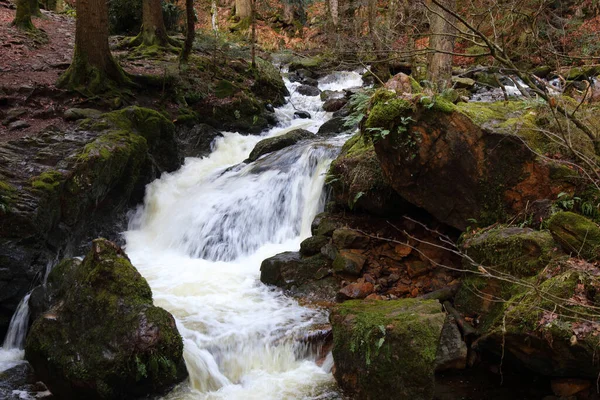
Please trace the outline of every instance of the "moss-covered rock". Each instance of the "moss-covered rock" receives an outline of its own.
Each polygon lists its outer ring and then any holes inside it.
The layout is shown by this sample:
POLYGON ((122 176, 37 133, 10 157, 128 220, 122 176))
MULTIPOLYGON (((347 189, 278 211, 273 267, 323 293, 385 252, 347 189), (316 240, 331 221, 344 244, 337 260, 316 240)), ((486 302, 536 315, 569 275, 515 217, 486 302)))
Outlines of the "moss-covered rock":
POLYGON ((48 263, 67 248, 76 249, 98 235, 116 238, 121 227, 116 223, 130 204, 143 199, 145 185, 165 171, 175 171, 182 163, 174 136, 175 129, 172 123, 157 111, 136 107, 131 107, 81 121, 77 127, 64 130, 49 128, 35 136, 22 138, 0 145, 0 263, 3 267, 0 271, 0 336, 6 327, 5 323, 23 296, 39 279, 48 263))
POLYGON ((594 271, 595 267, 580 260, 569 259, 554 267, 549 274, 544 274, 534 281, 529 282, 531 286, 523 288, 506 302, 501 304, 502 310, 497 312, 484 331, 484 335, 478 342, 479 349, 505 355, 505 363, 517 362, 536 373, 551 376, 596 378, 598 373, 597 354, 600 347, 600 339, 598 335, 600 328, 600 317, 595 310, 600 304, 597 294, 600 282, 594 271))
POLYGON ((326 245, 330 242, 329 238, 325 236, 321 236, 317 235, 318 236, 312 236, 304 240, 300 245, 300 253, 304 256, 310 256, 318 254, 321 252, 321 248, 326 245))
POLYGON ((548 226, 553 235, 567 253, 589 260, 597 260, 600 256, 600 227, 592 221, 580 215, 570 212, 558 212, 548 221, 548 226))
POLYGON ((328 175, 327 181, 333 188, 333 200, 341 207, 357 211, 364 211, 376 215, 401 214, 411 207, 396 193, 383 173, 372 143, 368 138, 357 133, 344 144, 341 154, 332 162, 328 175))
POLYGON ((152 293, 146 281, 131 264, 124 252, 116 245, 103 239, 93 241, 92 249, 81 263, 64 263, 50 274, 50 282, 57 285, 52 307, 34 322, 26 342, 26 357, 35 370, 37 375, 58 398, 112 399, 146 395, 152 393, 162 393, 187 376, 183 360, 183 343, 172 316, 164 310, 152 305, 152 293))
POLYGON ((333 355, 336 367, 334 376, 344 391, 357 399, 432 399, 434 392, 434 380, 435 362, 439 339, 445 317, 438 302, 434 300, 403 299, 390 301, 347 301, 335 307, 330 317, 334 339, 333 355))
POLYGON ((517 277, 525 277, 535 275, 546 266, 556 252, 556 245, 550 233, 546 231, 537 231, 527 228, 509 227, 489 230, 466 237, 462 246, 466 253, 474 262, 492 270, 510 274, 517 277))
POLYGON ((537 134, 531 129, 514 129, 525 123, 531 110, 523 104, 510 103, 502 109, 495 105, 469 103, 456 105, 440 96, 415 95, 411 97, 398 97, 394 94, 376 92, 371 101, 371 108, 364 127, 365 133, 370 135, 384 175, 398 194, 415 206, 423 208, 439 220, 463 231, 475 220, 484 227, 522 211, 535 200, 554 198, 561 192, 572 190, 575 184, 573 175, 556 180, 553 172, 560 164, 539 157, 531 150, 537 134))

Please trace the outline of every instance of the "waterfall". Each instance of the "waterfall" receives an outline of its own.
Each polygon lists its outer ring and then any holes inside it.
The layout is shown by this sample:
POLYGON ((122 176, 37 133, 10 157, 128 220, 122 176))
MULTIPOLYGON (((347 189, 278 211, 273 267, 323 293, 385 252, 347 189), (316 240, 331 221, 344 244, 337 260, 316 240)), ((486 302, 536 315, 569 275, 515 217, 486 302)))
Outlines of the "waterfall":
MULTIPOLYGON (((276 111, 280 125, 259 137, 227 132, 215 141, 213 154, 203 159, 189 158, 181 169, 148 185, 144 205, 132 216, 126 238, 126 250, 134 264, 151 285, 155 304, 169 310, 175 317, 184 341, 184 357, 191 377, 166 398, 171 399, 297 399, 326 398, 336 390, 331 371, 331 357, 322 368, 316 364, 315 354, 302 339, 314 325, 328 322, 326 311, 303 306, 258 281, 261 261, 282 251, 297 251, 302 240, 310 235, 310 223, 324 205, 323 187, 327 170, 346 138, 314 139, 264 156, 249 165, 242 162, 259 140, 283 134, 293 129, 302 128, 314 132, 332 115, 323 111, 320 97, 309 97, 294 93, 298 83, 286 82, 292 94, 292 100, 276 111), (293 119, 295 110, 306 110, 314 117, 310 120, 293 119)), ((321 89, 337 90, 360 85, 360 73, 336 73, 319 81, 321 89)))
POLYGON ((0 349, 0 372, 8 369, 23 362, 23 357, 24 353, 23 349, 28 326, 29 314, 29 300, 30 294, 27 294, 20 302, 11 320, 9 328, 2 347, 0 349))

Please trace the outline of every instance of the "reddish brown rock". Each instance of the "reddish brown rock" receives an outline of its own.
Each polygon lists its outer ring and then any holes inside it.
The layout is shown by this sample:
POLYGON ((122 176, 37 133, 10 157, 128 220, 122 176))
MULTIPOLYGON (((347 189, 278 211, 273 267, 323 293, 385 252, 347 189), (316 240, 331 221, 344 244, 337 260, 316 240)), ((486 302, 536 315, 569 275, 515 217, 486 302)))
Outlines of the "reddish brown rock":
POLYGON ((574 395, 590 388, 591 384, 589 380, 576 379, 568 378, 562 379, 556 379, 551 382, 551 387, 553 392, 556 396, 565 397, 573 396, 574 395))
POLYGON ((338 300, 357 299, 363 299, 373 293, 374 289, 374 285, 368 282, 358 283, 352 283, 346 286, 339 291, 338 296, 338 300))

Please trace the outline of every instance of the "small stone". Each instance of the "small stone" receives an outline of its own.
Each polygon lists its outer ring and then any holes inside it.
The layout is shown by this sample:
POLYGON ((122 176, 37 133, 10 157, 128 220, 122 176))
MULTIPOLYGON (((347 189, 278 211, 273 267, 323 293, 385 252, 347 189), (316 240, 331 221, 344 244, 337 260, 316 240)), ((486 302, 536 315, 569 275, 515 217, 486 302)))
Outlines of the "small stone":
POLYGON ((94 109, 85 108, 87 109, 72 108, 65 111, 63 117, 67 121, 73 121, 88 118, 95 118, 99 117, 102 113, 101 111, 94 109))
POLYGON ((346 99, 330 99, 326 101, 325 101, 323 105, 323 109, 328 112, 335 112, 343 108, 348 102, 346 99))
POLYGON ((363 283, 357 283, 353 283, 346 286, 340 290, 337 297, 339 300, 356 299, 363 299, 373 293, 374 289, 373 284, 367 282, 363 283))
POLYGON ((364 255, 358 254, 345 250, 340 250, 333 263, 334 270, 338 273, 347 273, 353 275, 359 275, 366 261, 366 257, 364 255))
POLYGON ((406 262, 407 272, 410 278, 414 278, 422 276, 428 273, 432 269, 431 265, 423 261, 413 260, 406 262))
POLYGON ((462 338, 454 317, 447 315, 441 334, 436 356, 436 371, 453 370, 461 370, 466 368, 468 351, 467 347, 462 338))
POLYGON ((368 246, 369 242, 369 238, 354 230, 346 228, 335 229, 332 236, 333 244, 339 248, 352 249, 364 249, 368 246))
POLYGON ((319 82, 316 79, 307 77, 302 80, 302 83, 305 85, 313 86, 314 87, 318 87, 319 82))
POLYGON ((474 87, 476 82, 472 79, 468 78, 456 77, 452 77, 452 81, 455 88, 458 89, 470 89, 474 87))
POLYGON ((551 385, 552 390, 555 395, 561 397, 567 397, 572 396, 585 390, 589 389, 591 385, 590 381, 581 379, 567 378, 563 378, 561 379, 556 379, 552 380, 551 385))
POLYGON ((31 126, 30 124, 25 121, 21 120, 20 121, 16 121, 9 124, 8 126, 8 130, 11 131, 21 130, 27 128, 31 126))

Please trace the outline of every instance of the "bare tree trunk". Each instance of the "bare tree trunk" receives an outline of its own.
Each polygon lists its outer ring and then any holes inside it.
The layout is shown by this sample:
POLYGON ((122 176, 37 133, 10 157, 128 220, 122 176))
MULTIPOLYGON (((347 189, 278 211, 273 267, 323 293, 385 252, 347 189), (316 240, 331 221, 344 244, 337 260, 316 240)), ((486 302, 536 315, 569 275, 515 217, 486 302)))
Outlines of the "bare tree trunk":
POLYGON ((235 0, 236 14, 240 19, 243 19, 250 18, 252 13, 252 0, 235 0))
POLYGON ((211 5, 211 20, 212 28, 214 32, 218 32, 218 13, 217 0, 212 0, 211 5))
POLYGON ((329 0, 329 6, 332 20, 334 27, 338 28, 339 22, 339 5, 338 0, 329 0))
MULTIPOLYGON (((447 88, 451 86, 452 70, 452 62, 453 56, 448 53, 452 53, 454 48, 454 29, 452 26, 454 17, 435 4, 429 4, 433 12, 430 15, 430 24, 431 34, 429 47, 435 51, 430 55, 427 76, 427 80, 436 86, 439 91, 447 88)), ((444 0, 439 3, 449 9, 455 9, 456 0, 444 0)))
POLYGON ((35 28, 32 22, 31 17, 32 19, 31 0, 17 0, 17 7, 15 19, 13 20, 12 25, 20 29, 29 30, 34 30, 35 28))
POLYGON ((179 43, 168 36, 164 22, 162 10, 161 0, 142 0, 142 10, 143 20, 141 32, 130 44, 134 46, 158 46, 162 48, 170 49, 179 47, 179 43))
POLYGON ((109 27, 108 20, 108 8, 106 0, 76 0, 76 11, 77 15, 76 24, 75 51, 71 65, 59 80, 58 85, 87 94, 94 94, 117 88, 131 82, 111 55, 108 42, 109 27))
POLYGON ((252 27, 251 36, 251 50, 252 68, 256 68, 256 16, 255 1, 257 0, 250 0, 251 2, 251 29, 252 27))
POLYGON ((185 64, 189 61, 189 56, 191 53, 194 40, 195 36, 195 18, 193 0, 186 0, 186 37, 183 49, 181 55, 181 63, 185 64))

